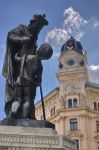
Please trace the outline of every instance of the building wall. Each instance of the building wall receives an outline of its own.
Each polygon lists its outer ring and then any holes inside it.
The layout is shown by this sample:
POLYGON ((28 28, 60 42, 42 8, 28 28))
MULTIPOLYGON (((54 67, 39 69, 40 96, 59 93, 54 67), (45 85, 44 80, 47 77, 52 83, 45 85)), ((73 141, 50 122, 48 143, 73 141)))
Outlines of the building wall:
MULTIPOLYGON (((99 150, 99 129, 97 133, 96 122, 97 120, 98 128, 99 128, 99 88, 92 87, 88 86, 86 86, 86 82, 90 80, 89 79, 87 68, 87 58, 86 54, 79 54, 73 50, 69 50, 60 55, 59 60, 62 64, 63 66, 56 75, 59 82, 59 90, 55 89, 44 98, 45 105, 46 111, 46 119, 55 124, 57 132, 60 134, 67 135, 68 137, 77 141, 78 139, 79 143, 79 147, 78 150, 99 150), (75 64, 72 66, 68 66, 68 60, 72 58, 74 61, 75 59, 75 64), (82 66, 81 67, 80 63, 82 59, 84 61, 84 65, 82 66), (76 105, 74 105, 74 99, 78 99, 76 105), (69 104, 69 100, 71 101, 69 104)), ((39 102, 36 106, 36 113, 37 119, 40 119, 42 113, 41 102, 39 102)))
MULTIPOLYGON (((99 138, 98 136, 98 139, 94 138, 98 135, 99 136, 99 133, 96 132, 96 120, 98 120, 99 122, 99 112, 97 111, 95 111, 87 107, 80 108, 82 107, 67 109, 69 108, 61 109, 57 109, 57 104, 56 107, 56 113, 51 116, 50 112, 51 106, 53 106, 53 104, 51 105, 50 104, 52 103, 49 103, 49 107, 47 106, 46 110, 48 107, 49 109, 45 112, 47 112, 46 115, 49 121, 55 124, 57 130, 59 134, 67 135, 70 138, 75 140, 79 140, 79 150, 98 150, 97 148, 97 144, 99 144, 99 138), (73 131, 70 131, 70 119, 74 119, 72 118, 77 118, 78 125, 78 129, 73 131)), ((38 115, 38 119, 40 119, 40 115, 38 115)), ((52 102, 54 103, 54 104, 56 103, 52 102)))

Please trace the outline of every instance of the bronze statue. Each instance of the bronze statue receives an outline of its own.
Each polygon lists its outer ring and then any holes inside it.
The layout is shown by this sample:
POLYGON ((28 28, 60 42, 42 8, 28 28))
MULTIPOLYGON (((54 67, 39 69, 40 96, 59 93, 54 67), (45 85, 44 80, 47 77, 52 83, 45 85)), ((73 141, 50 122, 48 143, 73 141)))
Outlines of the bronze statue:
POLYGON ((43 68, 41 60, 45 59, 49 59, 52 55, 53 51, 51 46, 50 45, 46 43, 41 45, 40 48, 37 48, 37 43, 38 35, 41 30, 44 26, 48 25, 48 21, 46 20, 45 15, 34 15, 33 18, 28 26, 22 25, 20 25, 14 29, 13 29, 8 33, 7 40, 7 47, 3 68, 3 74, 6 80, 6 87, 5 106, 5 110, 6 116, 9 118, 22 119, 36 119, 35 116, 35 110, 34 101, 36 94, 36 88, 41 85, 42 79, 42 74, 43 68))

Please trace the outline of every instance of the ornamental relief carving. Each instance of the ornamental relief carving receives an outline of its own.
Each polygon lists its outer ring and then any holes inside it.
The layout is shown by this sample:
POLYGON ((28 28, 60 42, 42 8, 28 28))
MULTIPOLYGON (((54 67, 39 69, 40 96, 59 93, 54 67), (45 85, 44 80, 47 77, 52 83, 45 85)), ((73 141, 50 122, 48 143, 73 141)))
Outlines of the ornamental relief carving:
POLYGON ((42 145, 40 144, 44 145, 42 144, 47 145, 49 144, 54 145, 58 145, 59 143, 59 138, 57 137, 49 136, 51 137, 45 136, 42 137, 38 136, 25 136, 21 135, 23 136, 19 135, 21 136, 11 135, 0 135, 0 143, 10 144, 8 143, 12 144, 10 143, 15 143, 19 144, 17 143, 26 144, 38 144, 42 145))
POLYGON ((69 132, 68 136, 69 138, 76 137, 83 137, 83 134, 80 133, 80 131, 76 131, 74 132, 69 132))
POLYGON ((80 92, 81 88, 79 84, 76 82, 71 82, 67 83, 64 87, 64 91, 66 94, 71 93, 75 93, 80 92))

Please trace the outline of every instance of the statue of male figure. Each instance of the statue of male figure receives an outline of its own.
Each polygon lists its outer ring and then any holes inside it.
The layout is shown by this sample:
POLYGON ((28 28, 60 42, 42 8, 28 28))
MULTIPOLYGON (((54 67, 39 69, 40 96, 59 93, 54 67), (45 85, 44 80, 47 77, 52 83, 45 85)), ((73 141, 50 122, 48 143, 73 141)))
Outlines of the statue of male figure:
POLYGON ((35 119, 35 110, 34 101, 36 94, 36 89, 39 85, 40 86, 42 79, 42 75, 43 67, 41 61, 45 59, 45 60, 49 59, 52 55, 53 51, 51 46, 48 44, 42 44, 38 50, 35 55, 24 55, 20 57, 20 54, 18 53, 16 53, 15 57, 16 61, 20 61, 21 66, 20 69, 20 74, 17 78, 15 86, 15 99, 13 103, 12 104, 10 117, 25 119, 35 119))
MULTIPOLYGON (((33 109, 34 111, 31 111, 34 106, 34 101, 31 100, 35 98, 36 92, 36 87, 41 83, 42 67, 41 60, 42 60, 41 56, 42 56, 46 59, 45 55, 41 55, 38 49, 38 53, 37 51, 37 47, 36 42, 38 38, 38 35, 40 31, 44 26, 48 25, 48 21, 45 19, 45 15, 34 15, 33 18, 28 26, 22 25, 20 25, 14 29, 13 29, 8 33, 7 40, 7 47, 3 68, 3 74, 6 80, 6 86, 5 105, 5 112, 7 116, 7 117, 22 118, 26 118, 35 119, 35 108, 33 109), (30 109, 31 113, 29 111, 30 109)), ((46 54, 50 53, 50 58, 52 54, 52 49, 47 45, 45 46, 48 46, 47 49, 51 49, 51 51, 46 54)), ((42 54, 46 53, 44 49, 43 50, 42 54)), ((43 47, 41 45, 40 52, 43 47)))

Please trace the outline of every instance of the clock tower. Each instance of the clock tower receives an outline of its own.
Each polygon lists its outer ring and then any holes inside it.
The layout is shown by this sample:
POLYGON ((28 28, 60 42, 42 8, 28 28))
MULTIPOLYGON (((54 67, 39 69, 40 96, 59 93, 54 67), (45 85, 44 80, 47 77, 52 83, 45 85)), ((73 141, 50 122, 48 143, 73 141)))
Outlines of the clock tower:
MULTIPOLYGON (((59 70, 57 74, 56 75, 59 82, 59 86, 52 90, 44 99, 46 110, 46 118, 55 125, 55 129, 57 130, 59 134, 65 135, 69 138, 76 141, 77 143, 77 150, 99 150, 99 84, 94 83, 90 81, 89 80, 88 72, 87 67, 87 57, 86 52, 83 48, 82 44, 78 41, 72 37, 69 40, 62 45, 61 52, 59 59, 59 70)), ((36 109, 38 118, 40 119, 40 117, 42 110, 41 108, 42 104, 40 101, 37 105, 36 109)))
POLYGON ((79 105, 87 105, 83 102, 81 102, 81 98, 82 96, 84 100, 86 96, 85 89, 85 84, 87 80, 88 82, 89 76, 88 78, 87 63, 87 57, 86 52, 83 48, 80 42, 75 40, 72 36, 66 43, 64 43, 61 49, 61 53, 59 59, 59 72, 56 74, 59 82, 60 95, 59 93, 60 100, 63 99, 67 100, 68 102, 68 99, 75 99, 73 98, 79 99, 79 105))

